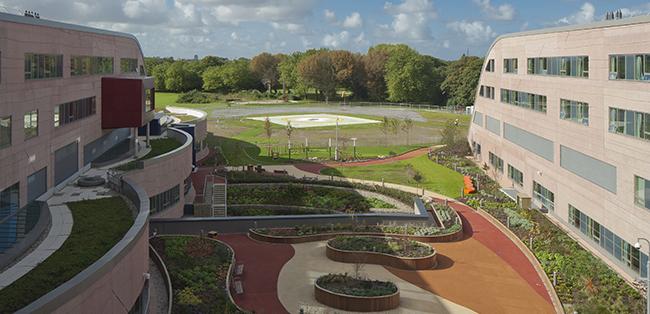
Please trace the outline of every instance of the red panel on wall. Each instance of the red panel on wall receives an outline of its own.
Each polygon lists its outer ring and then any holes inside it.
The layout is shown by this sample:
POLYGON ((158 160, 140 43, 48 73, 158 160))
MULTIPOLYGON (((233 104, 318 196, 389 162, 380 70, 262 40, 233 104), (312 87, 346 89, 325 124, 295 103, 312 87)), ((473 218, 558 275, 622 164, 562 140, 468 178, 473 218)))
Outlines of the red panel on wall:
POLYGON ((102 97, 101 101, 102 111, 102 128, 107 129, 129 127, 139 127, 147 123, 151 114, 145 112, 144 96, 145 97, 144 89, 152 84, 152 77, 130 77, 126 78, 110 77, 104 77, 102 80, 102 97))

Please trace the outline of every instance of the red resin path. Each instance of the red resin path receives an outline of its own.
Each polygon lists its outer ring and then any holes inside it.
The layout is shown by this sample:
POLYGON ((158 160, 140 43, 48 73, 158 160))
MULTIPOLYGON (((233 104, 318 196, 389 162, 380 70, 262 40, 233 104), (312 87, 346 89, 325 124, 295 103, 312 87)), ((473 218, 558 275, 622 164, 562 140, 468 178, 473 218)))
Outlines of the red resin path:
POLYGON ((364 166, 384 164, 387 163, 414 158, 428 153, 430 148, 426 147, 407 152, 403 154, 383 159, 377 159, 364 161, 354 162, 345 162, 320 163, 309 163, 295 164, 294 166, 299 169, 305 171, 313 173, 320 174, 320 171, 325 168, 340 167, 364 166))
MULTIPOLYGON (((490 222, 484 218, 473 209, 465 204, 450 201, 449 205, 459 213, 463 221, 463 227, 465 235, 471 237, 484 245, 496 254, 507 263, 540 295, 547 301, 552 304, 552 301, 546 289, 544 284, 535 269, 527 258, 515 244, 504 234, 490 222)), ((437 201, 442 202, 442 200, 437 201)))
POLYGON ((285 263, 289 261, 293 256, 295 252, 292 246, 287 244, 274 244, 262 243, 252 240, 245 235, 233 234, 221 235, 217 238, 223 241, 232 247, 235 252, 236 264, 244 264, 244 273, 240 278, 244 291, 243 295, 232 294, 235 301, 241 308, 260 314, 271 314, 288 313, 278 298, 277 287, 277 281, 281 270, 285 263))

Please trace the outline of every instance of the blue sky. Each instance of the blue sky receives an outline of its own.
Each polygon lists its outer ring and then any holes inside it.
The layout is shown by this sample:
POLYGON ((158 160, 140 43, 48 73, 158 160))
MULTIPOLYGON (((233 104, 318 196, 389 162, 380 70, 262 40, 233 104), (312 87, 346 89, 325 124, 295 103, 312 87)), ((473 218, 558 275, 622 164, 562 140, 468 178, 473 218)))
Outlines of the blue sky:
POLYGON ((650 14, 650 2, 633 0, 623 1, 612 0, 590 1, 563 0, 526 1, 504 0, 314 0, 38 0, 0 0, 0 10, 13 13, 28 10, 38 11, 42 18, 57 20, 132 33, 138 37, 146 55, 190 58, 196 55, 217 55, 230 58, 251 57, 261 52, 282 53, 321 47, 365 52, 372 45, 380 43, 405 43, 423 53, 446 59, 455 59, 465 52, 482 56, 496 36, 507 33, 570 24, 580 24, 601 20, 607 11, 621 9, 625 16, 650 14))

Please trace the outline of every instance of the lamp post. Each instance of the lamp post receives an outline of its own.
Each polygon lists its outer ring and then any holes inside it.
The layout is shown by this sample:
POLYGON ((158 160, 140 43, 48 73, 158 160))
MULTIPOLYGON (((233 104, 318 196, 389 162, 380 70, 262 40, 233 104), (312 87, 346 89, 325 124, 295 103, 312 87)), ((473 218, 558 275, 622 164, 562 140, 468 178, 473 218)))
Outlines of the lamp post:
MULTIPOLYGON (((646 314, 650 314, 650 255, 649 253, 648 257, 646 264, 646 274, 645 278, 640 279, 645 280, 646 284, 646 314)), ((645 242, 648 246, 648 248, 650 253, 650 242, 648 239, 644 238, 638 238, 637 243, 633 246, 636 248, 640 250, 641 246, 640 241, 645 241, 645 242)))
POLYGON ((353 142, 353 159, 357 160, 356 159, 356 142, 357 138, 351 138, 351 139, 353 142))
POLYGON ((335 137, 335 159, 337 162, 339 158, 339 154, 338 137, 338 131, 339 121, 339 117, 337 116, 336 120, 335 137))

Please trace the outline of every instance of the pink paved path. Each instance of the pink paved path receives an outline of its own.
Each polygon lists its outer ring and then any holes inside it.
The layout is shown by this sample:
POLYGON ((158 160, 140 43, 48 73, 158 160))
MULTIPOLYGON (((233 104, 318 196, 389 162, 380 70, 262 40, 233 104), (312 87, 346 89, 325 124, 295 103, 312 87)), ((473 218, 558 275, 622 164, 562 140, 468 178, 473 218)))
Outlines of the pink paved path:
POLYGON ((305 171, 313 173, 320 174, 320 171, 325 168, 342 167, 363 166, 376 165, 389 163, 397 161, 409 159, 421 156, 429 152, 430 148, 426 147, 407 152, 403 154, 383 159, 376 159, 364 161, 354 162, 339 162, 317 163, 307 163, 295 164, 294 166, 299 169, 305 171))
POLYGON ((244 264, 244 274, 239 278, 242 282, 244 293, 238 296, 233 290, 232 294, 237 305, 249 311, 253 311, 258 314, 273 314, 288 313, 278 298, 277 287, 277 281, 281 270, 285 263, 289 261, 294 255, 294 250, 292 246, 287 244, 276 244, 262 243, 252 240, 245 235, 239 234, 230 234, 226 235, 221 235, 217 238, 223 241, 232 247, 235 252, 236 264, 244 264))

